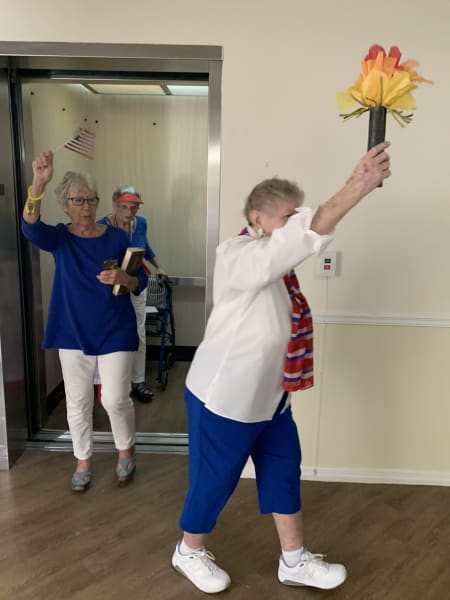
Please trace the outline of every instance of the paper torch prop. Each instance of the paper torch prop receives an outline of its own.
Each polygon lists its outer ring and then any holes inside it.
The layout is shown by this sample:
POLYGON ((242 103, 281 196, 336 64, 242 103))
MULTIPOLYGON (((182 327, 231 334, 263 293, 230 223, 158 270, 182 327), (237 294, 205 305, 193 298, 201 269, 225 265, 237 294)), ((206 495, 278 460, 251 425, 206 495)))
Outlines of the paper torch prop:
POLYGON ((359 78, 346 92, 337 92, 337 102, 341 117, 346 120, 352 117, 358 117, 369 110, 369 126, 368 149, 385 140, 386 114, 389 113, 402 128, 412 120, 412 114, 403 112, 416 109, 416 103, 411 93, 421 83, 433 83, 420 76, 415 70, 418 64, 415 60, 410 60, 400 63, 401 53, 397 46, 392 46, 387 56, 383 47, 376 45, 372 45, 365 59, 361 61, 361 70, 359 78), (351 112, 346 112, 356 105, 360 106, 351 112))

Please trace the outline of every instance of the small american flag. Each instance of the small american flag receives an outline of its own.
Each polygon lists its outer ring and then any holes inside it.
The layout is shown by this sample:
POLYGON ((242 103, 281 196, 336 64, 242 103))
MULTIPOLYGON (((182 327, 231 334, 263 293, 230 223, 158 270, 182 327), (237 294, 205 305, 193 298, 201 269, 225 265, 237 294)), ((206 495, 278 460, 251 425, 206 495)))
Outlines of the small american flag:
POLYGON ((92 159, 94 157, 95 141, 95 134, 85 129, 79 128, 75 133, 71 139, 64 144, 64 148, 72 151, 92 159))

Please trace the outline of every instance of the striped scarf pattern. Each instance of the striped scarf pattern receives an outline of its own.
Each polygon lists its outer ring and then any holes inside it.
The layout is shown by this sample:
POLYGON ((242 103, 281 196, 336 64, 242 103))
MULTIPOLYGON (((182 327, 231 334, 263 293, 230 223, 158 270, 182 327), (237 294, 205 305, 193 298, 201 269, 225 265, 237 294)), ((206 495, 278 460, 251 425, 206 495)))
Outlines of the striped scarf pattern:
POLYGON ((313 330, 312 315, 307 300, 301 292, 298 280, 294 270, 289 273, 283 279, 290 296, 292 304, 291 327, 291 334, 285 358, 284 371, 282 386, 283 389, 289 392, 308 389, 312 387, 314 383, 313 372, 313 330))
MULTIPOLYGON (((282 388, 289 392, 309 389, 314 385, 313 368, 313 326, 311 310, 305 297, 301 292, 299 282, 294 270, 282 277, 292 302, 291 324, 291 334, 285 358, 282 388)), ((244 228, 239 235, 249 235, 248 228, 244 228)))

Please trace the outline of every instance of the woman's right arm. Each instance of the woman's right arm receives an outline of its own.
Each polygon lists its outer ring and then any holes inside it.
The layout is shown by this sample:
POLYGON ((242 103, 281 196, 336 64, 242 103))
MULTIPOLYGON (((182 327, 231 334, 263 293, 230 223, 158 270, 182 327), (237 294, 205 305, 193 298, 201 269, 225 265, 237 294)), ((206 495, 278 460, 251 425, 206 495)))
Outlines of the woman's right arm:
POLYGON ((47 184, 51 181, 53 173, 53 153, 49 151, 38 155, 32 164, 33 170, 33 181, 28 190, 28 196, 24 208, 22 218, 22 231, 26 238, 32 243, 42 249, 51 252, 55 250, 58 244, 59 237, 56 227, 44 224, 40 219, 41 209, 41 201, 38 197, 45 195, 45 189, 47 184))
POLYGON ((39 154, 32 162, 33 175, 33 179, 32 183, 28 189, 28 193, 23 212, 23 219, 25 223, 33 224, 40 220, 41 205, 41 201, 45 194, 46 185, 51 181, 53 174, 53 154, 50 150, 39 154))
POLYGON ((311 230, 311 222, 313 215, 312 209, 307 207, 301 207, 287 222, 283 227, 275 229, 271 236, 260 239, 244 235, 236 236, 220 245, 216 251, 216 262, 221 264, 223 275, 229 286, 235 289, 246 290, 257 289, 277 280, 310 256, 321 251, 332 239, 326 235, 322 236, 311 230))

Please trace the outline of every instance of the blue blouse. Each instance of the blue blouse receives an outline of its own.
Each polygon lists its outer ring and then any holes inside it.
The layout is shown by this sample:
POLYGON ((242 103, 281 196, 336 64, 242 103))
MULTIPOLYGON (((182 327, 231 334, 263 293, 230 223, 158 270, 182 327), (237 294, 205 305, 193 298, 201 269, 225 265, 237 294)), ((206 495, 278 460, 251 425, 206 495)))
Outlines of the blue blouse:
MULTIPOLYGON (((97 355, 120 351, 137 351, 138 341, 135 312, 129 294, 114 296, 112 292, 112 286, 101 283, 95 276, 103 269, 103 260, 116 258, 120 265, 126 250, 130 245, 129 239, 123 230, 113 227, 107 227, 105 233, 98 237, 84 238, 69 232, 67 225, 60 223, 55 226, 45 224, 41 220, 32 225, 22 221, 22 231, 27 239, 41 249, 52 253, 55 261, 55 271, 47 322, 42 348, 80 349, 85 355, 97 355)), ((138 273, 139 289, 134 293, 138 293, 147 286, 147 278, 142 267, 138 273)))
MULTIPOLYGON (((145 257, 148 261, 156 256, 149 244, 147 238, 147 222, 145 218, 141 216, 135 216, 135 227, 132 233, 130 240, 130 245, 134 247, 138 247, 145 248, 146 252, 145 257)), ((96 222, 103 224, 112 225, 110 219, 106 216, 96 222)))

